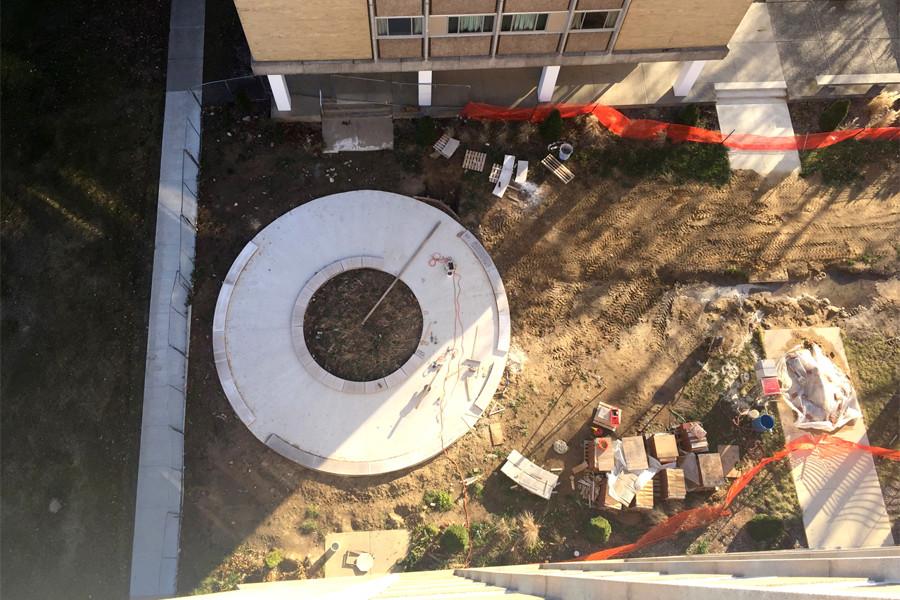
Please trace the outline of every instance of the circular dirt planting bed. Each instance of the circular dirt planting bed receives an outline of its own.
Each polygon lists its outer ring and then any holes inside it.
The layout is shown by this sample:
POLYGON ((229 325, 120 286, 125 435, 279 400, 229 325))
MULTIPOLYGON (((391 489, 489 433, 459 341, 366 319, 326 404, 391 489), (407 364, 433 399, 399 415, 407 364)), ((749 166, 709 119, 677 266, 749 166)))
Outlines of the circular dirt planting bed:
POLYGON ((306 309, 303 324, 304 339, 311 355, 322 368, 341 379, 360 382, 380 379, 399 369, 416 351, 422 334, 423 318, 417 299, 407 285, 398 281, 364 326, 359 325, 394 279, 393 275, 373 269, 356 269, 341 273, 329 280, 315 292, 306 309))

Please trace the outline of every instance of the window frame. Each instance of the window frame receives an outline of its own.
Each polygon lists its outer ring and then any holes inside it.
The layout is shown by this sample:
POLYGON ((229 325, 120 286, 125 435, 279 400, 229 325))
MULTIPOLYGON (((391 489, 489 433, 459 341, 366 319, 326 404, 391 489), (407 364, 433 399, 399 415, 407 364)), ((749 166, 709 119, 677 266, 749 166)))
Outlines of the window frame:
POLYGON ((420 38, 424 37, 424 15, 411 15, 407 16, 376 17, 375 20, 376 39, 407 39, 420 38), (415 31, 414 22, 417 19, 419 23, 419 33, 401 34, 393 34, 389 33, 389 23, 387 24, 388 32, 384 34, 380 33, 380 29, 379 25, 381 21, 388 22, 391 20, 400 20, 405 19, 410 20, 410 31, 415 31))
POLYGON ((496 13, 478 13, 476 14, 469 14, 447 15, 447 33, 431 37, 440 37, 444 35, 456 37, 459 36, 482 36, 494 34, 496 23, 496 13), (451 19, 458 19, 462 17, 480 17, 482 22, 482 30, 478 32, 454 32, 450 31, 450 27, 451 19), (484 22, 485 18, 491 18, 491 25, 490 29, 484 29, 484 22))
MULTIPOLYGON (((574 11, 572 19, 568 29, 572 32, 611 32, 617 30, 623 9, 604 9, 602 10, 592 10, 574 11), (585 16, 590 13, 607 13, 607 15, 615 13, 615 19, 612 25, 599 28, 591 27, 592 28, 575 27, 576 21, 580 17, 583 23, 585 16)), ((609 16, 607 16, 606 21, 609 21, 609 16)))
POLYGON ((498 33, 503 35, 514 34, 532 34, 555 33, 562 33, 560 32, 548 32, 547 27, 550 13, 555 11, 548 11, 546 12, 525 12, 503 13, 500 20, 498 33), (535 28, 528 30, 523 29, 521 30, 504 29, 504 23, 509 16, 511 26, 512 17, 520 15, 537 15, 535 22, 535 28), (543 17, 543 25, 539 30, 537 27, 540 22, 543 17))

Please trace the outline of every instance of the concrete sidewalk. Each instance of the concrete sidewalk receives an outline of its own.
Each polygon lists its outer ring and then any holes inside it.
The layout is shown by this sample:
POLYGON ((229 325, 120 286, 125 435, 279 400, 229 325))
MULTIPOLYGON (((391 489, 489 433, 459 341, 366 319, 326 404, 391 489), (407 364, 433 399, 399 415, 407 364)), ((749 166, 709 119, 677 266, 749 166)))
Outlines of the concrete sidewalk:
MULTIPOLYGON (((818 451, 802 455, 795 453, 790 459, 791 471, 796 487, 808 544, 810 549, 857 548, 894 545, 890 521, 871 453, 855 452, 838 455, 825 455, 818 451)), ((800 330, 768 330, 763 332, 763 345, 767 358, 778 358, 805 339, 811 339, 820 344, 826 353, 832 353, 837 365, 846 373, 850 373, 839 328, 808 328, 800 330)), ((787 442, 809 433, 794 426, 795 418, 790 408, 779 400, 777 408, 787 442)), ((843 439, 865 445, 869 444, 863 418, 859 418, 853 424, 845 426, 833 435, 843 439)))
POLYGON ((190 89, 202 83, 205 0, 172 0, 166 89, 147 349, 130 586, 130 598, 155 598, 173 596, 176 591, 182 497, 185 396, 190 319, 187 301, 194 256, 197 181, 200 144, 200 105, 190 89))

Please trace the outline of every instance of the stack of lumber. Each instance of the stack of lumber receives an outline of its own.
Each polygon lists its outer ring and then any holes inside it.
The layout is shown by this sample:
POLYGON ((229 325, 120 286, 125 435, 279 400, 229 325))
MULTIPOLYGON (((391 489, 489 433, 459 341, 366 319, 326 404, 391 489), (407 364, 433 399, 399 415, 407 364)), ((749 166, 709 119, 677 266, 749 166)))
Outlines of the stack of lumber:
POLYGON ((606 492, 606 477, 604 476, 591 473, 585 473, 577 482, 576 488, 577 492, 582 499, 586 501, 589 507, 599 507, 601 504, 606 492))
POLYGON ((687 491, 692 491, 696 489, 701 489, 702 485, 700 477, 699 464, 696 453, 689 453, 679 457, 677 463, 677 467, 682 470, 686 488, 687 491))
POLYGON ((721 445, 716 449, 721 458, 723 471, 727 479, 734 479, 741 476, 741 471, 737 466, 740 460, 740 448, 736 445, 721 445))
POLYGON ((685 477, 683 469, 674 468, 670 469, 662 469, 653 480, 658 483, 660 497, 664 500, 672 500, 676 499, 681 500, 685 499, 686 495, 685 477))
POLYGON ((697 453, 709 451, 706 431, 698 421, 682 423, 677 429, 678 437, 681 447, 686 452, 692 452, 697 453))
POLYGON ((559 481, 557 475, 540 467, 529 460, 517 451, 513 449, 508 456, 507 460, 501 468, 501 471, 520 486, 533 493, 548 500, 559 481))
POLYGON ((722 462, 720 454, 716 453, 706 453, 697 455, 700 476, 700 480, 702 489, 713 489, 725 485, 725 481, 722 462))
POLYGON ((622 439, 622 448, 626 465, 626 470, 630 472, 639 471, 648 469, 649 465, 645 448, 644 441, 642 436, 630 436, 622 439))
POLYGON ((652 481, 650 481, 637 491, 631 504, 631 507, 638 510, 649 510, 654 508, 654 487, 652 481))
POLYGON ((677 440, 673 434, 665 433, 657 433, 650 437, 648 443, 648 447, 650 455, 663 464, 674 463, 678 457, 678 451, 677 440))

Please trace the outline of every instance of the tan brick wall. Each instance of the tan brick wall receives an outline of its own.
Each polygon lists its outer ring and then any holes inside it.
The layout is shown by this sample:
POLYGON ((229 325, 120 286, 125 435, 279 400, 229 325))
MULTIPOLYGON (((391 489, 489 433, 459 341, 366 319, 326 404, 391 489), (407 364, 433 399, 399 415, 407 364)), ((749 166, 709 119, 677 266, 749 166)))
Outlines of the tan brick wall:
POLYGON ((561 11, 568 11, 568 0, 505 0, 504 7, 504 12, 508 13, 515 12, 538 12, 561 11))
POLYGON ((370 27, 366 0, 330 0, 326 2, 289 0, 234 0, 254 59, 260 61, 372 59, 370 27))
POLYGON ((615 51, 679 48, 696 48, 726 45, 746 12, 752 0, 632 0, 616 43, 615 51))
POLYGON ((621 8, 624 4, 624 0, 578 0, 576 10, 595 10, 616 9, 621 8))
POLYGON ((485 56, 490 55, 492 36, 466 36, 464 37, 438 38, 432 38, 430 42, 430 56, 439 57, 466 56, 485 56))
POLYGON ((375 5, 375 11, 377 16, 410 16, 423 14, 423 4, 421 0, 376 0, 375 5))
POLYGON ((439 14, 448 15, 483 14, 496 12, 496 4, 495 0, 432 0, 429 13, 437 15, 439 14))
POLYGON ((498 55, 550 54, 551 53, 555 54, 560 37, 558 34, 534 35, 501 35, 498 47, 498 55))
POLYGON ((381 58, 393 59, 398 58, 411 58, 422 57, 422 38, 406 39, 385 39, 383 38, 378 40, 379 54, 381 58))
POLYGON ((606 51, 611 37, 611 32, 583 32, 585 33, 570 32, 566 44, 565 52, 569 53, 598 52, 606 51))

